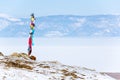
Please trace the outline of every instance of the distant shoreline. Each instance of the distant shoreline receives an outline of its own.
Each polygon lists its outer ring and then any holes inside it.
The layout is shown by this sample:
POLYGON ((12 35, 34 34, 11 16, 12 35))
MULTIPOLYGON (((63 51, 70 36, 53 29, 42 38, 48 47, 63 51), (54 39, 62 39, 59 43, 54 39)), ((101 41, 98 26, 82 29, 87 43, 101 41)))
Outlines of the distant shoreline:
POLYGON ((118 80, 120 80, 120 73, 116 73, 108 72, 109 73, 104 73, 118 80))

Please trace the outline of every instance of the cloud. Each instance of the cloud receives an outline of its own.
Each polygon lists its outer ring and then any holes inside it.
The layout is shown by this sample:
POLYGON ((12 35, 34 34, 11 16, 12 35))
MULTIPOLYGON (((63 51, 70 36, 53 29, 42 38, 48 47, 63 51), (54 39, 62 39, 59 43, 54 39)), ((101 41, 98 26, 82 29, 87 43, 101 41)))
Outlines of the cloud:
POLYGON ((10 21, 22 21, 20 19, 14 18, 6 14, 0 13, 0 17, 3 18, 5 18, 10 21))
POLYGON ((72 28, 76 28, 75 29, 82 26, 85 22, 87 20, 84 18, 80 18, 76 19, 76 22, 70 25, 74 27, 72 28))
POLYGON ((87 20, 84 18, 80 19, 82 18, 76 20, 78 21, 75 23, 74 22, 75 26, 82 26, 82 24, 87 20))
POLYGON ((93 25, 94 27, 101 28, 105 28, 118 27, 119 26, 118 23, 117 19, 114 20, 114 17, 113 19, 105 18, 100 18, 99 20, 91 23, 90 25, 93 25))
POLYGON ((27 22, 19 21, 21 22, 16 22, 16 24, 23 26, 27 24, 29 25, 28 22, 27 22))
POLYGON ((59 31, 51 31, 46 34, 44 35, 47 37, 61 37, 65 35, 66 34, 59 31))
POLYGON ((19 37, 27 36, 29 34, 26 32, 19 32, 16 34, 20 36, 19 37))
POLYGON ((5 28, 10 24, 8 21, 4 20, 0 20, 0 31, 5 28))
POLYGON ((109 29, 106 29, 93 33, 93 36, 102 36, 108 34, 106 33, 111 33, 111 30, 109 29))
POLYGON ((15 18, 14 18, 8 15, 1 13, 0 14, 0 31, 10 25, 12 23, 10 21, 17 23, 15 22, 20 22, 22 20, 15 18))
POLYGON ((104 32, 110 33, 111 31, 109 29, 105 29, 104 32))
POLYGON ((41 30, 43 30, 45 27, 46 23, 43 22, 39 24, 37 28, 41 30))

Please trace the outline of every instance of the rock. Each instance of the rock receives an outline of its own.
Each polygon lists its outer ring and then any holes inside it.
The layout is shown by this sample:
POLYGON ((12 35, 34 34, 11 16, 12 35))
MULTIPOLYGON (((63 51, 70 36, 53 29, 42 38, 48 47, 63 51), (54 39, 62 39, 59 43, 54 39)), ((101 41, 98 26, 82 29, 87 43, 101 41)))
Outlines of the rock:
POLYGON ((10 57, 22 58, 26 59, 29 60, 27 59, 36 60, 36 57, 32 55, 31 56, 27 56, 29 55, 25 53, 19 53, 15 52, 9 56, 12 56, 10 57))
POLYGON ((29 54, 24 53, 20 53, 19 56, 25 59, 30 59, 28 55, 29 54))
POLYGON ((18 57, 18 53, 16 52, 15 52, 10 55, 11 56, 18 57))
POLYGON ((4 56, 2 52, 0 52, 0 56, 4 56))
POLYGON ((6 66, 7 67, 11 67, 22 68, 32 70, 33 68, 28 64, 27 64, 23 61, 16 60, 14 61, 9 61, 5 62, 6 66))
POLYGON ((12 56, 10 57, 22 58, 26 59, 30 59, 28 55, 25 53, 19 53, 15 52, 9 56, 12 56))
POLYGON ((30 57, 31 60, 36 60, 36 57, 32 55, 30 57))
POLYGON ((29 56, 25 53, 14 53, 10 56, 0 56, 1 57, 5 57, 2 59, 0 59, 0 80, 21 80, 21 78, 25 80, 116 80, 110 77, 105 74, 97 72, 94 70, 83 67, 79 67, 67 65, 65 65, 57 61, 43 61, 37 62, 39 61, 32 61, 37 59, 36 58, 35 56, 29 56), (25 56, 26 58, 26 56, 30 59, 24 59, 25 56), (44 79, 42 78, 45 77, 44 79))

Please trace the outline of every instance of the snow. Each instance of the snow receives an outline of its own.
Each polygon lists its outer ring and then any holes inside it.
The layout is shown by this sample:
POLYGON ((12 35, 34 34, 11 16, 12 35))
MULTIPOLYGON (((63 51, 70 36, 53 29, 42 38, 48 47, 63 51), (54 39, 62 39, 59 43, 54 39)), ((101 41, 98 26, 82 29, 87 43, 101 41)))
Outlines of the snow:
POLYGON ((94 70, 83 67, 73 66, 65 65, 57 61, 34 61, 28 58, 27 59, 25 55, 24 57, 22 56, 15 56, 11 55, 13 56, 1 56, 4 57, 0 59, 0 80, 116 80, 108 76, 104 73, 101 73, 94 70), (30 67, 32 68, 27 68, 30 67))
POLYGON ((35 73, 22 69, 21 70, 19 69, 9 68, 11 69, 5 69, 1 67, 0 72, 0 80, 47 80, 47 79, 44 75, 35 73))

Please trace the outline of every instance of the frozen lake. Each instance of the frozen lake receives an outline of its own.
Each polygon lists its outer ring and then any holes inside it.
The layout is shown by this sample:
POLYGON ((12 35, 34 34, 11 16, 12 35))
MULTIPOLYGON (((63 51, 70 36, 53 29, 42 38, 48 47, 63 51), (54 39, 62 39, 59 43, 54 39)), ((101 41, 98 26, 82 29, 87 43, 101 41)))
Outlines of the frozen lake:
MULTIPOLYGON (((111 72, 120 72, 120 52, 120 38, 35 38, 35 44, 33 48, 33 55, 37 56, 37 60, 41 61, 46 60, 44 61, 51 60, 55 60, 65 64, 80 66, 89 68, 94 69, 98 70, 96 71, 111 72)), ((0 52, 2 52, 7 55, 8 55, 14 52, 23 52, 27 53, 28 44, 27 43, 28 38, 0 38, 0 52)))

